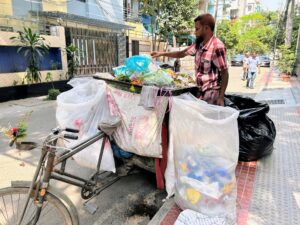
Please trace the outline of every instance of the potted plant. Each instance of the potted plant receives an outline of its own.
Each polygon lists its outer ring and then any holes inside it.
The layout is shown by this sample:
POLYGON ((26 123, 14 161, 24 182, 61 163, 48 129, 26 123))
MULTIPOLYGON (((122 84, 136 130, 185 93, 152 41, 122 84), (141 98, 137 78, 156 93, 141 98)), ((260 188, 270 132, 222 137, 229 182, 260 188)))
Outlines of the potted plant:
POLYGON ((53 84, 52 74, 49 72, 48 72, 45 79, 47 82, 51 82, 52 86, 53 87, 49 89, 48 92, 47 100, 56 100, 57 96, 60 94, 60 90, 55 88, 53 84))
POLYGON ((34 32, 29 28, 24 27, 24 31, 20 31, 18 32, 19 36, 9 38, 12 40, 16 40, 23 45, 18 48, 18 53, 20 53, 26 58, 28 65, 24 79, 26 80, 28 84, 34 83, 41 82, 41 74, 38 67, 39 63, 39 57, 41 57, 48 53, 49 49, 49 45, 45 44, 45 39, 39 34, 34 32))
POLYGON ((13 127, 14 126, 9 125, 8 127, 4 127, 0 128, 0 132, 4 134, 10 140, 9 142, 9 146, 13 146, 14 142, 16 144, 16 148, 20 150, 31 150, 33 149, 38 145, 34 142, 25 142, 21 140, 24 140, 26 138, 27 134, 28 125, 27 121, 32 112, 32 111, 28 113, 23 117, 20 120, 17 124, 17 125, 13 127))
POLYGON ((293 51, 288 47, 284 45, 285 46, 280 46, 280 55, 279 59, 278 66, 281 72, 280 76, 283 81, 289 81, 293 70, 296 58, 294 51, 293 51))

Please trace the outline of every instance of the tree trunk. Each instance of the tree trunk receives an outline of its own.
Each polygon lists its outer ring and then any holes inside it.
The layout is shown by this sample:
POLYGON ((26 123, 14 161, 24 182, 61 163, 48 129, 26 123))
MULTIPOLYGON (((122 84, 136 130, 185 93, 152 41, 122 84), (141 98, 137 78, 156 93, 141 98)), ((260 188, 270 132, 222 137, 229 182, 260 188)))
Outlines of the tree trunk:
POLYGON ((295 7, 295 0, 288 0, 287 11, 288 9, 287 17, 288 15, 286 26, 286 32, 285 45, 290 46, 291 44, 292 39, 293 23, 295 7))
POLYGON ((298 33, 297 41, 296 50, 296 70, 295 72, 297 76, 300 76, 300 26, 299 24, 298 33))
POLYGON ((177 43, 176 42, 176 38, 173 34, 173 47, 176 48, 177 43))
MULTIPOLYGON (((167 52, 168 48, 168 41, 165 42, 164 51, 167 52)), ((165 62, 165 57, 166 59, 165 55, 163 58, 163 62, 165 62)), ((168 59, 169 61, 169 58, 168 59)))

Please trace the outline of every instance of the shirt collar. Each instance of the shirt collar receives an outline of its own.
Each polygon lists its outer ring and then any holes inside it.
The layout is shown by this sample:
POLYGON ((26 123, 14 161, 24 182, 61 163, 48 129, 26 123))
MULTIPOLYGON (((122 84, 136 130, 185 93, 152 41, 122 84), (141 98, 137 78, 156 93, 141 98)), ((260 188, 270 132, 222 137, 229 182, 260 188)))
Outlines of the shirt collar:
POLYGON ((210 47, 215 37, 214 38, 214 34, 210 39, 204 46, 202 44, 202 50, 207 50, 205 51, 209 50, 210 47))

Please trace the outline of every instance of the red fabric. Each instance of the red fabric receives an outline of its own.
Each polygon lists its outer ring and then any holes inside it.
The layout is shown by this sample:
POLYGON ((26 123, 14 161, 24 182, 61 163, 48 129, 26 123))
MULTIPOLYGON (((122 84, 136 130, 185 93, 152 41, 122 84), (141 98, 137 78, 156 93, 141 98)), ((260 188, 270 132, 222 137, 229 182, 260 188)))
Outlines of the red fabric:
POLYGON ((219 89, 220 87, 219 82, 220 84, 220 71, 227 69, 226 56, 226 50, 223 43, 213 35, 210 40, 203 46, 197 50, 195 44, 191 45, 190 47, 185 50, 185 54, 195 56, 195 69, 197 84, 201 92, 203 92, 209 89, 219 89))
POLYGON ((167 159, 168 141, 168 132, 167 127, 165 122, 163 122, 162 127, 162 158, 155 158, 155 164, 156 176, 157 188, 160 189, 164 189, 165 187, 164 176, 167 165, 167 159))

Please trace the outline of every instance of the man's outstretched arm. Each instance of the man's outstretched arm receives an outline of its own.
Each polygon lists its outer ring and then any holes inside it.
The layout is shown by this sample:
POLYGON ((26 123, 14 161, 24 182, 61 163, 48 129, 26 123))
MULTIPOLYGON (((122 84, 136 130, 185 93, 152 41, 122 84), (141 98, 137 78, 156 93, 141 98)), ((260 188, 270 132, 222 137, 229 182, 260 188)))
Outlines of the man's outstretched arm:
POLYGON ((151 52, 151 56, 154 58, 160 57, 162 56, 174 58, 182 58, 186 56, 185 53, 185 51, 181 51, 169 52, 159 52, 153 51, 155 52, 151 52))

